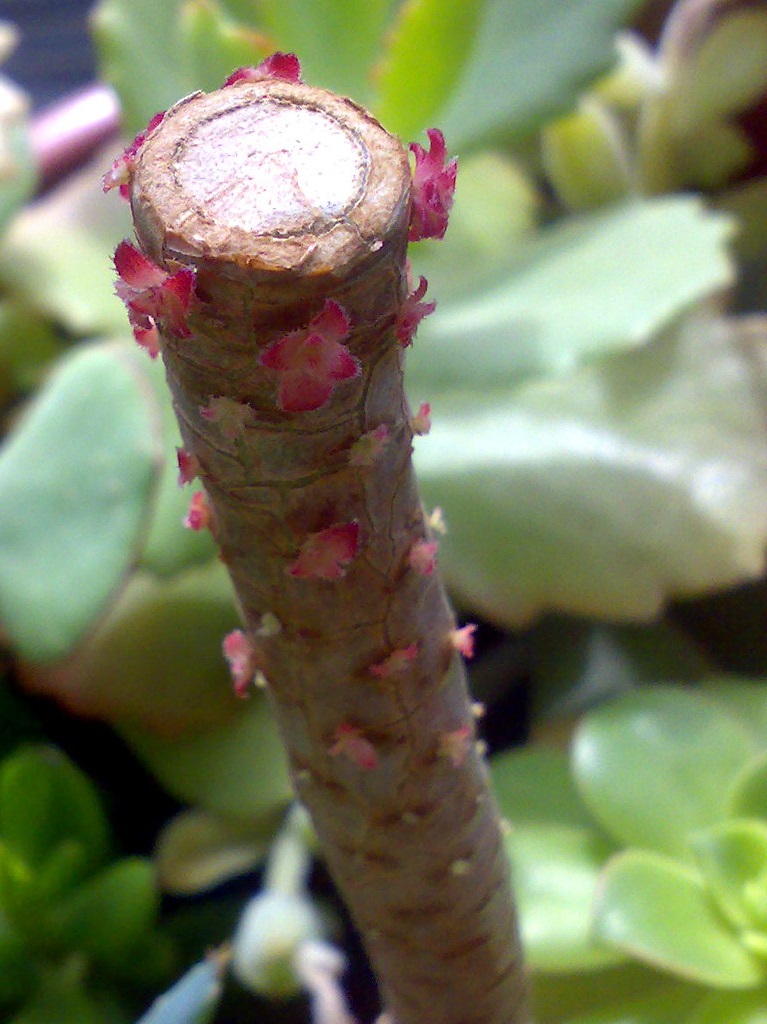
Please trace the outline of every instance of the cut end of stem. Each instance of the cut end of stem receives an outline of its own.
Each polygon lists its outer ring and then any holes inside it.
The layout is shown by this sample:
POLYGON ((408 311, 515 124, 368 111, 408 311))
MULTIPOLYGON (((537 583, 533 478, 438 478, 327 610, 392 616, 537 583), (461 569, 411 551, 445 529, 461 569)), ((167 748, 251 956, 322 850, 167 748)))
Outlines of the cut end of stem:
POLYGON ((132 180, 131 199, 138 231, 148 255, 163 267, 173 262, 227 264, 236 277, 237 266, 251 274, 257 270, 319 275, 352 266, 381 250, 393 232, 398 234, 408 217, 411 173, 406 152, 400 143, 354 102, 297 82, 271 79, 253 82, 243 81, 211 94, 194 93, 171 108, 142 145, 132 180))

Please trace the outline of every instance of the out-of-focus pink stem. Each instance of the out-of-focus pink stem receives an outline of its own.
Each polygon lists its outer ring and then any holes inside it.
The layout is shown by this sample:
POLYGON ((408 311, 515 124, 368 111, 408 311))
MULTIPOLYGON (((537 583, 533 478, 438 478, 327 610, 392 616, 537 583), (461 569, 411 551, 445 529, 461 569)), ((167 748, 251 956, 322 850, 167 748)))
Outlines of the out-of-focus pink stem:
POLYGON ((113 90, 104 84, 94 84, 76 92, 53 104, 32 117, 30 128, 31 143, 40 177, 40 188, 46 188, 83 163, 101 146, 118 133, 120 125, 120 111, 118 99, 113 90))

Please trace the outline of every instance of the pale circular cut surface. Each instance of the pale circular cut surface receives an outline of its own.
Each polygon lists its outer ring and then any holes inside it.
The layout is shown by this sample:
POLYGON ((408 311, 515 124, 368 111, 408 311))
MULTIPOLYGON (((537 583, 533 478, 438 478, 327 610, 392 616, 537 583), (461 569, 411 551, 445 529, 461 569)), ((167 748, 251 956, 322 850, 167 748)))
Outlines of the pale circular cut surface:
POLYGON ((222 225, 259 234, 288 236, 309 230, 320 230, 339 220, 359 201, 365 189, 369 158, 359 140, 343 125, 323 111, 311 106, 301 106, 275 99, 267 99, 256 105, 237 108, 200 123, 177 153, 174 170, 179 184, 195 202, 202 206, 222 225))

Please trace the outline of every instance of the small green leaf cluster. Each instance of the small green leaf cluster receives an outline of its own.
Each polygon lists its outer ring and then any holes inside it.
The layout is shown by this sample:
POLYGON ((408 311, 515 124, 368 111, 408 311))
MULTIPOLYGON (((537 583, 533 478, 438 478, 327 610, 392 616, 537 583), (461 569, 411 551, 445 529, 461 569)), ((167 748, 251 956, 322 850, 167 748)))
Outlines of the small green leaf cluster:
POLYGON ((158 929, 159 894, 151 861, 135 856, 115 858, 108 823, 95 788, 85 775, 56 748, 30 745, 19 748, 0 763, 0 1006, 4 1020, 27 1024, 92 1024, 105 1024, 124 1020, 123 1003, 166 977, 173 960, 172 946, 158 929))
POLYGON ((767 719, 764 684, 727 681, 698 688, 646 685, 586 713, 574 732, 569 756, 541 747, 508 754, 493 762, 497 798, 512 825, 508 841, 520 902, 522 930, 543 1024, 745 1024, 760 1024, 767 1013, 767 719))

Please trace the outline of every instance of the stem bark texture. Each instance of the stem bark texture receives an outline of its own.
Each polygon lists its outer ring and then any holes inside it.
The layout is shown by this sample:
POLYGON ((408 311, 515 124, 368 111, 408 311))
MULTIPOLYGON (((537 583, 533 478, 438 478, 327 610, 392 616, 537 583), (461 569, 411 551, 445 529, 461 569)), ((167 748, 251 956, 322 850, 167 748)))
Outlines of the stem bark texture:
POLYGON ((433 543, 411 466, 413 419, 403 391, 403 350, 395 329, 409 289, 406 268, 411 176, 407 152, 371 116, 348 100, 298 83, 268 80, 192 96, 171 109, 141 148, 130 186, 137 238, 144 253, 170 276, 186 266, 196 272, 195 296, 186 320, 188 332, 160 330, 168 381, 187 452, 194 458, 211 512, 211 528, 233 581, 255 666, 266 676, 298 797, 310 812, 326 861, 362 936, 378 978, 385 1007, 398 1024, 525 1024, 528 1020, 513 905, 499 819, 474 735, 474 719, 463 666, 453 638, 456 625, 437 572, 412 554, 433 543), (329 397, 317 407, 296 410, 296 400, 279 397, 288 373, 315 372, 310 358, 296 370, 262 356, 288 336, 298 337, 327 312, 329 299, 341 308, 350 326, 342 341, 358 368, 331 380, 329 397), (311 551, 341 543, 337 563, 317 562, 311 551), (382 441, 365 455, 365 437, 382 441))

